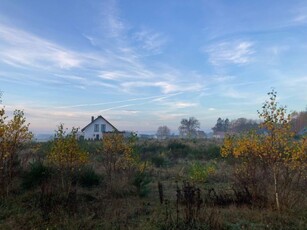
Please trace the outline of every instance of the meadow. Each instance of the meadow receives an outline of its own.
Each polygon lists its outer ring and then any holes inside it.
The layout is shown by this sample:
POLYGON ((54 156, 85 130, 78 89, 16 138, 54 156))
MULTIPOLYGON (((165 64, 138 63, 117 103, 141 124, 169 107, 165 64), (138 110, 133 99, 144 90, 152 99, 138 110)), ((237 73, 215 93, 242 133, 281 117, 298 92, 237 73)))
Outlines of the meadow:
POLYGON ((198 138, 191 132, 183 138, 140 139, 133 133, 128 137, 116 132, 104 133, 102 140, 83 140, 78 138, 78 129, 67 130, 63 124, 59 125, 52 141, 42 143, 34 142, 23 112, 16 110, 13 119, 6 122, 5 109, 0 109, 0 229, 303 229, 307 229, 307 143, 306 134, 299 134, 293 130, 295 122, 286 112, 284 107, 277 107, 275 91, 269 93, 271 99, 265 102, 259 115, 262 120, 257 129, 241 133, 228 133, 223 139, 207 138, 198 138))
MULTIPOLYGON (((182 139, 162 140, 134 140, 133 142, 133 152, 138 154, 137 165, 119 166, 119 162, 126 160, 121 158, 126 153, 116 154, 117 167, 108 172, 102 148, 103 141, 77 141, 78 146, 83 150, 89 153, 89 161, 77 170, 67 172, 46 163, 48 154, 54 147, 53 141, 45 143, 32 143, 24 146, 19 159, 23 159, 23 164, 19 164, 17 175, 11 185, 10 191, 1 198, 0 229, 307 229, 307 205, 306 194, 307 182, 306 177, 298 181, 289 191, 292 195, 282 197, 282 209, 278 211, 274 203, 273 186, 267 181, 260 184, 267 187, 256 192, 251 185, 252 181, 241 182, 244 175, 239 176, 235 174, 239 160, 233 156, 221 157, 222 140, 206 139, 186 140, 182 139), (266 196, 260 192, 266 190, 266 196), (61 174, 65 173, 64 179, 61 174)), ((132 145, 130 140, 121 139, 117 141, 132 145)), ((247 174, 244 180, 251 179, 247 174)), ((262 180, 265 178, 252 178, 262 180)))

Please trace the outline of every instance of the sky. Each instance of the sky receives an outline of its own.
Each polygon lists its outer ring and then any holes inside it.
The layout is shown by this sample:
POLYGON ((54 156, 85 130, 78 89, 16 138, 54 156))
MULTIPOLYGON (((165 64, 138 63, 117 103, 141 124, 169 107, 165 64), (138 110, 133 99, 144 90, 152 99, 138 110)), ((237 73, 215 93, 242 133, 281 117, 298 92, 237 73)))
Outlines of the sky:
POLYGON ((241 117, 252 119, 258 119, 257 112, 268 97, 267 93, 273 89, 277 91, 279 104, 287 106, 289 112, 305 110, 307 103, 307 2, 294 0, 253 1, 239 0, 192 0, 120 0, 43 0, 0 0, 0 89, 3 93, 2 104, 10 115, 16 108, 24 111, 31 130, 35 133, 53 133, 61 122, 68 128, 73 126, 82 128, 90 122, 91 117, 101 115, 120 130, 136 131, 140 133, 154 133, 159 126, 166 125, 176 134, 182 118, 194 117, 200 121, 201 130, 209 132, 219 117, 233 119, 241 117))

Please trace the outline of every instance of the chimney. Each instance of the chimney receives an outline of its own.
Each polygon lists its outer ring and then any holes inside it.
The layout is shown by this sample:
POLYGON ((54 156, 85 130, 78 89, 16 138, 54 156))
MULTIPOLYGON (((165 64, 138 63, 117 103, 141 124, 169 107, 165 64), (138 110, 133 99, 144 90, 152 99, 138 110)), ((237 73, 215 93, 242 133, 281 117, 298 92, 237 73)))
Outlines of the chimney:
POLYGON ((94 120, 94 116, 91 117, 91 122, 95 121, 94 120))

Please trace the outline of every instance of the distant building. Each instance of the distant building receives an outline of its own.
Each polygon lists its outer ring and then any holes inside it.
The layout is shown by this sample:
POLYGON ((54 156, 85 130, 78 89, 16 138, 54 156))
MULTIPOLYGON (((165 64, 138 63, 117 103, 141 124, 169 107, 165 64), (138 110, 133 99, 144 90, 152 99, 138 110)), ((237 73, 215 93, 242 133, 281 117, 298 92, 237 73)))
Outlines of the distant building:
POLYGON ((114 127, 111 123, 101 116, 99 116, 95 119, 94 120, 94 116, 91 117, 91 122, 82 129, 81 130, 83 138, 88 140, 92 139, 93 140, 97 140, 102 139, 104 134, 112 132, 118 132, 117 128, 114 127))
POLYGON ((216 131, 214 132, 212 137, 214 138, 221 139, 225 138, 225 135, 226 133, 222 131, 216 131))

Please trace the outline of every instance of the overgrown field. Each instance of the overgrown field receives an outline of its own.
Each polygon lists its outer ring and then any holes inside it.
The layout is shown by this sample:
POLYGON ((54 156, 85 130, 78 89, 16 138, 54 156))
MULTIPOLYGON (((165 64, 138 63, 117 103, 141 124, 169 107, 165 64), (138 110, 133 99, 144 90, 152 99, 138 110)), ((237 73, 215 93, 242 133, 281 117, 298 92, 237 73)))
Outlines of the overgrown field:
MULTIPOLYGON (((306 174, 296 174, 291 189, 287 189, 287 194, 280 194, 281 207, 278 211, 275 204, 274 187, 270 182, 270 171, 264 179, 260 169, 257 175, 253 178, 248 174, 236 174, 240 160, 231 156, 222 157, 220 153, 222 143, 218 140, 132 140, 116 139, 112 137, 108 139, 116 142, 117 148, 113 155, 108 156, 104 155, 103 143, 106 147, 106 141, 89 142, 83 141, 77 143, 81 150, 89 153, 89 159, 83 164, 76 163, 72 164, 77 170, 56 163, 50 157, 50 152, 56 153, 55 149, 56 143, 50 142, 41 144, 35 143, 23 147, 19 160, 24 161, 19 166, 11 186, 2 196, 0 214, 0 229, 7 229, 307 229, 306 174), (265 187, 256 188, 254 185, 265 187), (110 165, 105 163, 109 161, 110 165)), ((112 144, 108 150, 112 151, 112 144)), ((70 142, 69 149, 73 146, 70 142)))
POLYGON ((136 135, 126 138, 120 133, 104 133, 101 141, 82 141, 77 138, 78 129, 73 128, 69 133, 61 123, 55 134, 54 140, 46 143, 30 142, 32 137, 22 111, 15 111, 13 120, 6 122, 5 109, 0 109, 0 229, 224 229, 307 229, 307 135, 295 133, 291 124, 291 115, 287 116, 285 108, 277 106, 276 92, 269 92, 270 99, 263 104, 262 111, 258 113, 262 121, 257 129, 242 133, 228 133, 224 139, 193 139, 193 135, 186 135, 186 139, 139 140, 136 135))

